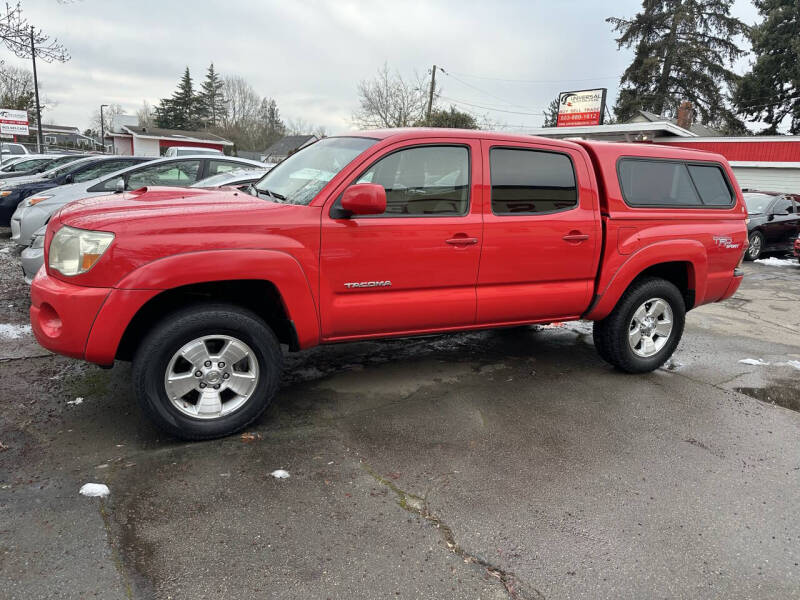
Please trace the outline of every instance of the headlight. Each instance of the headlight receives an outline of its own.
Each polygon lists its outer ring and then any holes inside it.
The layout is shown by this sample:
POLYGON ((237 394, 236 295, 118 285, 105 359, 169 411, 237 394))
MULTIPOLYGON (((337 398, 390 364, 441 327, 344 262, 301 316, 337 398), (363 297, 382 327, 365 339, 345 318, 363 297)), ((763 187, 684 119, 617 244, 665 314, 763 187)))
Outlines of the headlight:
POLYGON ((49 267, 67 276, 72 276, 87 272, 95 265, 110 245, 114 238, 114 234, 109 232, 91 231, 64 226, 56 232, 50 244, 49 251, 49 267))
POLYGON ((33 206, 43 201, 52 197, 52 195, 35 195, 24 200, 25 206, 33 206))
POLYGON ((35 235, 32 240, 30 246, 33 249, 41 249, 44 247, 44 243, 45 235, 35 235))

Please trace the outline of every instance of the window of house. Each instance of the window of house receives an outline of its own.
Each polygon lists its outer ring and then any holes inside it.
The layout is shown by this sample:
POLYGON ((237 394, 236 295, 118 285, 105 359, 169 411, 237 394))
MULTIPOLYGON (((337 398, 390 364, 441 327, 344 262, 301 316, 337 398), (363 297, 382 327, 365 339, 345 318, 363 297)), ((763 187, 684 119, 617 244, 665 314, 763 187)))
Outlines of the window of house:
POLYGON ((387 206, 384 216, 450 216, 467 214, 469 204, 469 150, 462 146, 422 146, 397 151, 377 161, 355 182, 380 184, 386 190, 387 206))
POLYGON ((575 174, 571 159, 565 154, 537 150, 502 148, 492 148, 490 152, 491 184, 491 203, 493 213, 499 215, 509 215, 549 213, 571 209, 577 206, 578 198, 575 174))

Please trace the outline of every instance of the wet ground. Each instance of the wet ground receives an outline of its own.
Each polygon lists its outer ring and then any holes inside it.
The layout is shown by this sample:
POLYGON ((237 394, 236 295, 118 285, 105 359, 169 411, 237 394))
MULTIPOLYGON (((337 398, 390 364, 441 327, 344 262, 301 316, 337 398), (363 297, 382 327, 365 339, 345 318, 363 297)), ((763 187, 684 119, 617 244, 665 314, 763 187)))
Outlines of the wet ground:
POLYGON ((192 445, 163 437, 143 418, 130 393, 128 365, 103 370, 42 351, 25 327, 28 295, 7 230, 0 230, 0 595, 4 598, 505 598, 796 597, 800 588, 800 368, 800 299, 800 267, 747 264, 745 284, 733 299, 689 313, 685 337, 673 361, 652 375, 630 376, 615 372, 595 355, 588 323, 335 346, 289 356, 286 382, 275 405, 244 435, 192 445), (112 493, 104 500, 82 497, 77 491, 86 482, 107 483, 112 493), (269 474, 280 467, 291 475, 279 480, 269 474))

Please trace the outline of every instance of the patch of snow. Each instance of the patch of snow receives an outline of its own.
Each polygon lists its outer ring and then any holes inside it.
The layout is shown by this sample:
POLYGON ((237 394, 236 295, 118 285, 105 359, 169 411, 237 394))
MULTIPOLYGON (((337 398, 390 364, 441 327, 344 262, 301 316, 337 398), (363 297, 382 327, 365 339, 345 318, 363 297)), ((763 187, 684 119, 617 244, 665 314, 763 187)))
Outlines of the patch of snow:
POLYGON ((796 266, 800 265, 797 260, 793 259, 781 259, 774 257, 767 257, 769 258, 755 260, 754 263, 764 264, 770 266, 796 266))
POLYGON ((796 369, 800 370, 800 361, 796 360, 790 360, 783 364, 790 366, 796 369))
POLYGON ((9 247, 2 247, 4 248, 0 249, 0 254, 5 254, 10 252, 10 251, 9 247))
POLYGON ((745 358, 738 361, 740 363, 748 365, 759 366, 768 366, 771 364, 760 359, 749 358, 745 358))
POLYGON ((66 404, 71 405, 78 405, 80 404, 84 401, 83 397, 77 397, 75 400, 71 400, 66 402, 66 404))
POLYGON ((89 497, 105 497, 109 495, 110 491, 108 487, 104 484, 92 483, 85 483, 80 489, 80 494, 89 497))
POLYGON ((281 469, 277 469, 270 474, 277 479, 285 479, 290 477, 290 474, 285 470, 281 469))
POLYGON ((17 339, 25 335, 29 335, 31 332, 31 325, 4 324, 0 324, 0 338, 11 339, 17 339))

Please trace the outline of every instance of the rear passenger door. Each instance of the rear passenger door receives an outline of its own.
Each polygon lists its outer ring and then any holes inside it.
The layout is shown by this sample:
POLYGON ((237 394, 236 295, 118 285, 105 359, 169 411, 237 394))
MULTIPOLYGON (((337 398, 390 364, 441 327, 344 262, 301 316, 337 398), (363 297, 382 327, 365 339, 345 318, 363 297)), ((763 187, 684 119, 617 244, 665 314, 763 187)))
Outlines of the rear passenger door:
POLYGON ((540 319, 578 316, 587 309, 591 298, 601 243, 601 234, 596 184, 584 154, 578 149, 547 145, 483 141, 484 172, 490 185, 490 199, 484 207, 484 236, 477 292, 477 322, 481 324, 525 322, 540 319))

